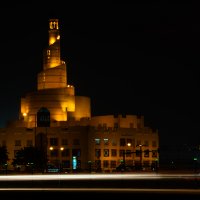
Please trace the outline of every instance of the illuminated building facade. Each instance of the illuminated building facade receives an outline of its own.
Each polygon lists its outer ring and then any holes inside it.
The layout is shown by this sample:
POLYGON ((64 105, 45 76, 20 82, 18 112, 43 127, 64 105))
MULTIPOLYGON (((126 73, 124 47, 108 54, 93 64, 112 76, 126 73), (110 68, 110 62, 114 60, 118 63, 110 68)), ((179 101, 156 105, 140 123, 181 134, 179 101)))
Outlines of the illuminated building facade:
POLYGON ((67 84, 67 64, 61 60, 60 45, 60 36, 58 19, 49 19, 49 42, 48 46, 43 53, 43 70, 37 75, 37 91, 26 94, 21 100, 19 119, 8 124, 7 127, 0 129, 0 146, 6 146, 9 153, 9 161, 8 166, 11 167, 11 163, 17 151, 24 147, 33 146, 39 146, 44 143, 45 148, 43 149, 46 153, 49 163, 53 163, 56 166, 62 166, 63 169, 73 170, 74 167, 84 170, 95 170, 100 169, 103 171, 114 171, 119 164, 124 160, 128 166, 136 166, 142 163, 144 167, 150 167, 154 162, 158 162, 158 153, 159 143, 158 132, 144 126, 144 120, 143 116, 129 115, 119 115, 91 116, 90 98, 83 96, 76 96, 74 86, 67 84), (47 108, 50 113, 50 127, 38 127, 37 124, 38 121, 37 114, 41 108, 47 108), (142 149, 142 154, 138 151, 142 149), (76 161, 76 166, 73 165, 76 161))

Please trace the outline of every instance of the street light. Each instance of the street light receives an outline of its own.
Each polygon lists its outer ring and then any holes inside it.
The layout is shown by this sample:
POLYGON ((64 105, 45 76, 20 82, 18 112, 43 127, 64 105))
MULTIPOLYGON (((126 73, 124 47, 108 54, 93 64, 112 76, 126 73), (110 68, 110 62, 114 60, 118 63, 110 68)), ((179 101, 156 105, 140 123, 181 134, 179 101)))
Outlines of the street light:
POLYGON ((59 169, 61 170, 59 170, 61 173, 62 165, 62 152, 64 149, 64 147, 60 147, 61 155, 60 154, 59 165, 59 169))
POLYGON ((138 144, 140 145, 136 145, 136 147, 140 147, 140 151, 139 149, 140 153, 140 167, 142 170, 142 155, 143 157, 142 152, 142 147, 147 145, 138 144))
MULTIPOLYGON (((62 166, 61 168, 62 164, 62 157, 61 159, 62 154, 63 153, 59 154, 59 171, 61 171, 61 170, 62 166)), ((50 151, 53 151, 54 149, 53 145, 52 147, 51 145, 49 148, 50 151)), ((64 147, 61 147, 58 149, 62 152, 64 149, 64 147)), ((54 162, 54 164, 55 164, 55 163, 54 162)))
MULTIPOLYGON (((125 171, 126 167, 126 163, 125 158, 126 154, 127 154, 125 149, 123 149, 123 166, 125 171)), ((132 145, 129 141, 129 143, 127 143, 127 146, 130 147, 132 145)))

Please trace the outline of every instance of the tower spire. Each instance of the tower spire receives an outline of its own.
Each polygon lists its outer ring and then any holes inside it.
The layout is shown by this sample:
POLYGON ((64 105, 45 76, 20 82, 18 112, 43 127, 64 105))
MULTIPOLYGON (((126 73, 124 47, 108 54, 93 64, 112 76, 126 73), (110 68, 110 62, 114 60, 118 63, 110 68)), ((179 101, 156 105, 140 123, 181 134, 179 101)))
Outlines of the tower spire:
POLYGON ((44 70, 55 67, 61 64, 60 51, 60 39, 59 26, 58 19, 50 19, 49 22, 49 44, 48 48, 44 51, 44 56, 43 66, 44 70))
POLYGON ((48 47, 44 49, 43 54, 43 71, 38 74, 38 90, 44 89, 61 88, 65 88, 67 85, 67 73, 66 66, 65 62, 61 60, 60 45, 60 39, 59 26, 58 19, 51 18, 49 21, 49 27, 48 31, 49 35, 49 40, 48 47))

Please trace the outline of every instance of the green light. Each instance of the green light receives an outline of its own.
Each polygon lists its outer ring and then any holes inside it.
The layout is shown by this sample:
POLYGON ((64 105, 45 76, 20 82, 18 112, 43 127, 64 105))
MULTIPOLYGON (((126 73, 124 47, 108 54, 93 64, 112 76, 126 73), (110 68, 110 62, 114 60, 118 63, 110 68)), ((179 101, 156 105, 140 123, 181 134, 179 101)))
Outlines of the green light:
POLYGON ((197 161, 197 160, 196 156, 195 158, 192 159, 196 161, 197 161))

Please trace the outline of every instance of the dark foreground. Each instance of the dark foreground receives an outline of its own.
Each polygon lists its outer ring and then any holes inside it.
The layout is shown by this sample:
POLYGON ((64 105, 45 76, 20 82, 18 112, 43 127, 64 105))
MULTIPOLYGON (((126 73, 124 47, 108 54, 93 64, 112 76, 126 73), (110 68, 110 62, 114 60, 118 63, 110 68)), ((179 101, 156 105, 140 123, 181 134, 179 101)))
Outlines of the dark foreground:
POLYGON ((6 199, 19 199, 23 200, 32 199, 41 199, 41 197, 47 199, 100 199, 125 199, 123 198, 130 199, 148 199, 161 200, 165 199, 172 200, 195 200, 200 199, 200 194, 198 193, 191 192, 186 193, 182 192, 164 191, 156 191, 158 192, 152 191, 145 192, 143 191, 134 191, 130 192, 124 191, 126 192, 106 191, 86 191, 88 190, 82 191, 62 191, 42 190, 34 191, 30 190, 26 190, 14 191, 16 190, 9 191, 5 191, 5 190, 0 192, 1 197, 6 197, 6 199))
POLYGON ((41 199, 42 196, 46 199, 60 199, 64 197, 66 199, 113 199, 133 199, 137 200, 142 199, 151 199, 158 200, 156 199, 181 200, 193 200, 200 199, 200 175, 190 176, 183 176, 179 175, 175 176, 168 176, 156 175, 151 177, 147 176, 137 177, 130 177, 130 175, 121 176, 113 175, 112 177, 106 176, 102 179, 101 176, 96 175, 83 178, 76 178, 76 175, 72 176, 64 175, 55 177, 51 176, 43 179, 44 175, 35 180, 33 176, 26 180, 22 175, 22 179, 10 178, 5 176, 0 181, 0 196, 5 197, 8 199, 27 199, 25 200, 34 199, 41 199))

